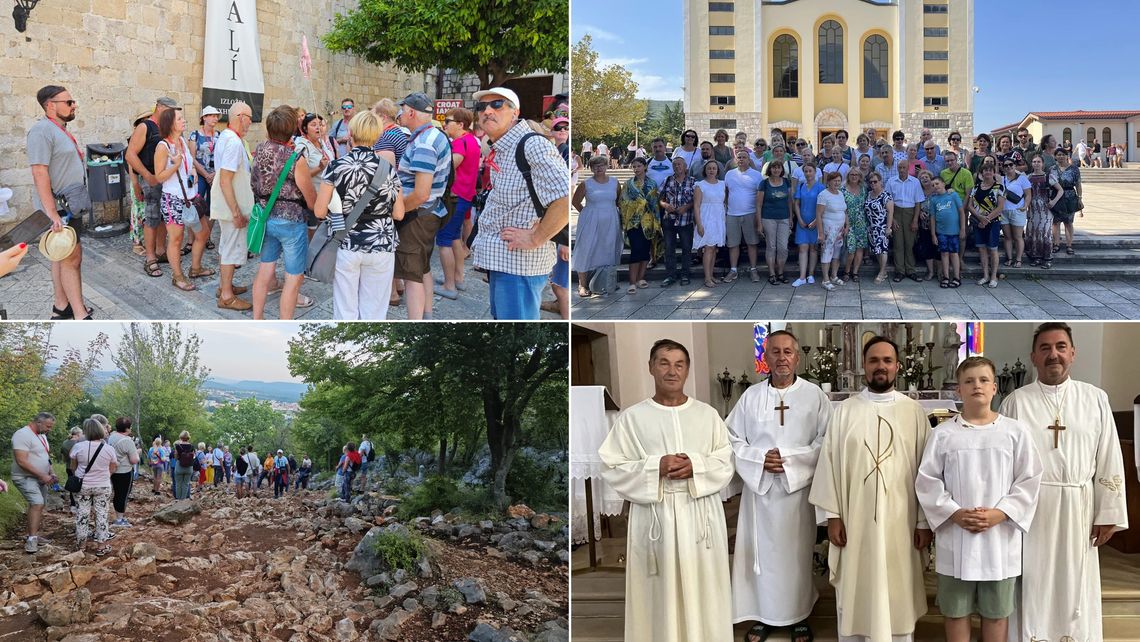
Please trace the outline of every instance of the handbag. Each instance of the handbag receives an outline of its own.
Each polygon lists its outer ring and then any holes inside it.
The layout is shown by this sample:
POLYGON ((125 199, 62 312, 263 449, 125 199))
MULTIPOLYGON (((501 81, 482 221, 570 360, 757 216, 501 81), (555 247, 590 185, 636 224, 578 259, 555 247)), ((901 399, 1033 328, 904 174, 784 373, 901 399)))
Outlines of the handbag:
POLYGON ((331 284, 335 276, 336 257, 340 243, 354 227, 364 210, 375 199, 383 180, 390 174, 391 166, 384 158, 378 158, 379 164, 368 187, 357 199, 353 208, 344 221, 344 228, 333 233, 329 233, 331 224, 329 220, 322 221, 309 244, 305 274, 315 280, 331 284))
POLYGON ((264 205, 255 202, 252 210, 247 228, 247 243, 249 252, 259 254, 262 249, 267 221, 269 216, 287 177, 292 169, 296 160, 302 152, 298 149, 288 159, 279 177, 273 190, 264 205))
MULTIPOLYGON (((71 493, 79 493, 82 489, 82 478, 76 475, 72 475, 65 481, 64 489, 71 493)), ((105 443, 101 443, 95 452, 94 457, 90 457, 83 474, 85 475, 89 472, 94 462, 98 457, 105 443)))

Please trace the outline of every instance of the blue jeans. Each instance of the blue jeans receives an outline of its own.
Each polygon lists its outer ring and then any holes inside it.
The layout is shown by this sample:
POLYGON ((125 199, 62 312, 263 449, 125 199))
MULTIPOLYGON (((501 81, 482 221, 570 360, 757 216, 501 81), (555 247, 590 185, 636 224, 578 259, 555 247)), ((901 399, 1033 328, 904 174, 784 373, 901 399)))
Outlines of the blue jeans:
POLYGON ((274 263, 283 254, 286 274, 296 276, 304 273, 307 261, 308 245, 307 228, 305 224, 276 218, 271 218, 267 221, 260 263, 274 263))
POLYGON ((340 491, 340 499, 346 502, 350 502, 351 490, 352 474, 345 472, 340 475, 341 482, 340 491))
POLYGON ((490 305, 492 315, 495 320, 538 320, 541 300, 541 293, 548 279, 548 275, 522 276, 496 271, 489 271, 490 305))

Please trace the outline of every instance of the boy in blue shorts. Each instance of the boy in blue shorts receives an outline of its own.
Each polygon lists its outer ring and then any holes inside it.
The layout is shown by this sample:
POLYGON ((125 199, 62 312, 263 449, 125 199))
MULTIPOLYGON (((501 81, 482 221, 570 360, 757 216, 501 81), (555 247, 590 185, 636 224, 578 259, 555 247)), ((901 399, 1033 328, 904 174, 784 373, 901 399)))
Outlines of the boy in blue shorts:
POLYGON ((935 176, 931 179, 934 195, 929 198, 929 209, 933 213, 935 221, 930 227, 933 244, 937 246, 941 254, 941 262, 942 278, 940 284, 940 288, 956 288, 960 286, 960 246, 965 237, 966 223, 964 205, 956 192, 947 192, 945 182, 940 176, 935 176))

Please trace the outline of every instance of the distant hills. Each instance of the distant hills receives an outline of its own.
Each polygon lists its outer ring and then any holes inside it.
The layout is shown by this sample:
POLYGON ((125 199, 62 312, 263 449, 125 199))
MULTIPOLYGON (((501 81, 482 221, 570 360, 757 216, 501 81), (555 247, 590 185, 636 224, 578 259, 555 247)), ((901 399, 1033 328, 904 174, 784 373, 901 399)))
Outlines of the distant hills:
MULTIPOLYGON (((210 377, 205 382, 202 387, 208 391, 223 391, 240 398, 253 397, 260 399, 273 400, 291 403, 298 402, 308 389, 308 384, 293 382, 270 382, 247 380, 239 380, 220 377, 210 377)), ((95 392, 101 391, 103 387, 118 375, 118 371, 107 371, 97 370, 92 373, 92 387, 95 392)), ((48 366, 49 371, 54 371, 55 366, 48 366)))

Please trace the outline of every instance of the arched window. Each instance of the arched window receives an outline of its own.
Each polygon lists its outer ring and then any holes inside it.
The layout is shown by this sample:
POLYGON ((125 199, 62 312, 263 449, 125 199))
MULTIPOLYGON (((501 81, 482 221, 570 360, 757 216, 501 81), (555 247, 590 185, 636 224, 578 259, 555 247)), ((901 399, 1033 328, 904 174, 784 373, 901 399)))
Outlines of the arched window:
POLYGON ((819 44, 819 83, 824 84, 843 84, 843 31, 839 23, 833 20, 828 20, 820 25, 818 34, 819 44))
POLYGON ((773 68, 774 98, 798 98, 798 46, 794 37, 784 33, 776 38, 773 45, 773 68))
POLYGON ((1086 143, 1091 145, 1096 137, 1096 130, 1092 127, 1088 127, 1086 134, 1086 143))
POLYGON ((1101 141, 1102 145, 1108 145, 1112 144, 1111 135, 1111 129, 1108 127, 1104 127, 1102 131, 1101 141))
POLYGON ((866 39, 864 46, 864 98, 888 98, 888 73, 889 69, 888 48, 886 40, 880 35, 873 35, 866 39))
POLYGON ((1066 142, 1071 143, 1073 142, 1072 133, 1072 128, 1064 128, 1062 138, 1059 144, 1065 144, 1066 142))

